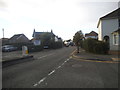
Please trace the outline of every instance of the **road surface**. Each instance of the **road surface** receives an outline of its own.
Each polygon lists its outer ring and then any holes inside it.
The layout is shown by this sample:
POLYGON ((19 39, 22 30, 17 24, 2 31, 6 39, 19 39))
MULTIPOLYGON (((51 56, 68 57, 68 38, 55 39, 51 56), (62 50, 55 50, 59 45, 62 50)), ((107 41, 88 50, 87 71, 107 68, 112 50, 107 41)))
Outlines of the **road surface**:
POLYGON ((80 61, 77 59, 71 57, 72 52, 75 50, 75 47, 65 47, 60 49, 54 50, 49 50, 45 52, 35 53, 35 60, 30 61, 14 65, 3 68, 2 73, 2 88, 118 88, 118 64, 116 63, 108 63, 88 62, 80 61))

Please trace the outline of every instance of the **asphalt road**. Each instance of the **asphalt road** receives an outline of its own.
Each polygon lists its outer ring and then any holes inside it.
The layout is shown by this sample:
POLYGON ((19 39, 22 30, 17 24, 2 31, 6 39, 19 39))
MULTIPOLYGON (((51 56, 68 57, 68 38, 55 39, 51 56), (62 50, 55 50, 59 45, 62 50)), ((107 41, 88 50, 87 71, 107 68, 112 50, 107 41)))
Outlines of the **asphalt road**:
POLYGON ((2 73, 2 88, 118 88, 118 64, 116 63, 107 63, 89 62, 80 61, 77 59, 73 59, 70 55, 75 49, 75 47, 65 47, 61 49, 47 51, 38 53, 35 53, 35 60, 22 63, 3 68, 2 73))

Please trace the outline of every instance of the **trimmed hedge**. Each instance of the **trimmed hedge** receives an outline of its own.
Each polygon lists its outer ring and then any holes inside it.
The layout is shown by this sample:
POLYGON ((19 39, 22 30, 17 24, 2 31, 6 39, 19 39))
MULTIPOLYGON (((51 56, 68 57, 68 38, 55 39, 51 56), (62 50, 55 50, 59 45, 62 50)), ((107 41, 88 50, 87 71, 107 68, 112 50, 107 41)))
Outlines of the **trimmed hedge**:
POLYGON ((63 47, 63 43, 61 42, 51 42, 49 46, 50 49, 55 49, 62 48, 63 47))
POLYGON ((33 46, 35 45, 30 45, 26 46, 28 47, 28 52, 38 52, 43 50, 43 48, 44 50, 43 45, 33 46))
MULTIPOLYGON (((32 43, 13 43, 8 45, 12 45, 18 48, 18 50, 22 50, 22 46, 27 46, 28 47, 28 51, 31 52, 38 52, 43 50, 44 48, 44 44, 42 42, 41 45, 36 46, 32 43)), ((51 49, 56 49, 64 47, 63 46, 63 42, 51 42, 47 44, 50 50, 51 49)), ((46 44, 45 43, 45 45, 46 45, 46 44)))
POLYGON ((100 54, 107 54, 109 50, 109 44, 105 42, 96 40, 96 39, 89 38, 85 40, 82 42, 82 48, 89 52, 100 54))

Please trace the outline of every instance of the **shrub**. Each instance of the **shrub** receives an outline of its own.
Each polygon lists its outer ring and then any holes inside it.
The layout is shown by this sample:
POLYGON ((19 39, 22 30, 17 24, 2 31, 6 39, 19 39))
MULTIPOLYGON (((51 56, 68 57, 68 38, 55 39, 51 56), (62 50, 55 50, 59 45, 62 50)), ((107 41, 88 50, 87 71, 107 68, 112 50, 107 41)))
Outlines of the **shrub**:
POLYGON ((51 42, 49 46, 51 49, 55 49, 62 48, 63 47, 63 43, 61 42, 51 42))
POLYGON ((26 46, 28 47, 28 52, 38 52, 43 50, 43 45, 37 45, 39 46, 31 45, 26 46))
POLYGON ((87 38, 89 39, 84 40, 82 44, 82 48, 89 52, 100 54, 107 54, 109 50, 109 44, 105 42, 101 41, 99 41, 95 39, 87 38))

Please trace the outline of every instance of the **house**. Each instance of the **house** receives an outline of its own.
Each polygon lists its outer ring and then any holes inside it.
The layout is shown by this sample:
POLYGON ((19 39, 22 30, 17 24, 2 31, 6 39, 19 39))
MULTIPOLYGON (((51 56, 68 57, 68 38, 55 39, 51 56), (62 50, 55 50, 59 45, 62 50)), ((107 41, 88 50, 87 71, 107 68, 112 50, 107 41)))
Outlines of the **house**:
POLYGON ((49 42, 48 38, 47 37, 49 37, 49 39, 53 40, 54 42, 58 42, 59 40, 58 36, 55 35, 51 29, 51 32, 36 32, 34 28, 33 35, 32 35, 33 38, 32 41, 34 43, 34 45, 40 45, 41 44, 41 41, 44 38, 46 41, 45 41, 46 43, 49 42), (44 36, 44 37, 43 37, 44 36), (46 39, 45 38, 46 38, 46 39))
POLYGON ((85 34, 85 39, 89 38, 98 39, 98 35, 95 31, 91 31, 90 33, 85 34))
POLYGON ((28 38, 23 34, 16 34, 9 39, 9 43, 21 43, 28 42, 26 43, 30 42, 28 38))
POLYGON ((111 33, 110 38, 111 39, 110 42, 110 53, 113 54, 120 54, 120 27, 119 29, 114 31, 114 32, 111 33))
POLYGON ((98 30, 98 40, 108 42, 110 47, 110 52, 120 51, 120 48, 116 48, 119 47, 120 43, 119 37, 120 38, 119 32, 120 26, 120 8, 119 8, 106 15, 100 18, 97 26, 98 30))
POLYGON ((2 43, 2 45, 8 44, 9 42, 9 38, 1 38, 0 40, 2 43))

